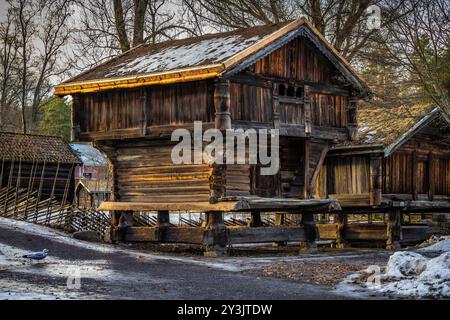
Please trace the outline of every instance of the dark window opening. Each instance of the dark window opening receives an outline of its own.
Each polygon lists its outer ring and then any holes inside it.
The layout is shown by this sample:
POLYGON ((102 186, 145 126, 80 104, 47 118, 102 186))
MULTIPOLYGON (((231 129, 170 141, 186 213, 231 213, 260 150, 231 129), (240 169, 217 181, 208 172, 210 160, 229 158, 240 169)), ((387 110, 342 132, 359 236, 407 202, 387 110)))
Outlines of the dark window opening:
POLYGON ((289 86, 287 92, 287 96, 291 97, 295 96, 295 88, 293 86, 289 86))
POLYGON ((278 87, 278 93, 280 96, 284 96, 286 94, 286 90, 285 85, 281 84, 278 87))
POLYGON ((303 87, 298 87, 296 91, 296 97, 299 98, 303 98, 304 96, 304 91, 303 87))

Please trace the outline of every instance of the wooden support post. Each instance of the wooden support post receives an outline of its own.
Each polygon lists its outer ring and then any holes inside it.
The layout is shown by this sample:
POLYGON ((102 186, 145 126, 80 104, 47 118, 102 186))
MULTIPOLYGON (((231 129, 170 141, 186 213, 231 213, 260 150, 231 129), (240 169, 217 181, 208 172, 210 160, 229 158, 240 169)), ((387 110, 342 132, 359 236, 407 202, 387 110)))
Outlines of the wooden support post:
POLYGON ((164 242, 166 237, 167 228, 171 227, 170 226, 170 218, 169 211, 158 211, 157 214, 157 221, 156 226, 158 229, 158 241, 160 242, 164 242))
MULTIPOLYGON (((215 83, 214 96, 215 122, 215 128, 223 131, 231 128, 230 98, 230 94, 229 81, 221 79, 215 83)), ((225 192, 225 180, 224 176, 226 171, 226 165, 214 163, 211 166, 210 189, 210 203, 217 203, 224 194, 225 192)), ((222 151, 226 154, 226 150, 222 151)))
POLYGON ((227 254, 227 231, 223 222, 223 212, 206 212, 206 220, 204 238, 204 242, 205 250, 204 255, 208 257, 216 257, 223 256, 227 254))
POLYGON ((348 126, 349 139, 353 141, 358 140, 357 121, 357 106, 358 100, 356 97, 352 97, 349 99, 348 106, 348 113, 347 117, 348 119, 348 126))
POLYGON ((347 215, 341 212, 337 213, 335 217, 337 225, 338 225, 337 236, 336 244, 338 248, 345 248, 349 246, 346 240, 345 239, 345 231, 347 223, 347 215))
POLYGON ((304 87, 304 109, 305 133, 307 136, 311 135, 312 131, 312 114, 311 110, 310 91, 310 87, 306 85, 304 87))
POLYGON ((142 96, 141 111, 140 128, 141 134, 142 136, 146 136, 147 132, 147 127, 148 119, 149 115, 147 113, 148 107, 151 103, 151 97, 149 97, 150 91, 145 89, 144 95, 142 96))
POLYGON ((317 243, 316 245, 317 232, 314 219, 314 215, 311 213, 302 213, 302 218, 301 223, 304 229, 306 238, 306 241, 300 243, 300 252, 305 253, 313 253, 317 252, 317 243))
POLYGON ((248 227, 260 227, 264 224, 262 224, 261 216, 260 212, 252 212, 251 214, 251 218, 249 222, 248 223, 248 227))
POLYGON ((413 153, 412 180, 412 196, 413 200, 418 200, 418 182, 419 184, 418 177, 418 158, 417 151, 416 149, 413 153))
POLYGON ((77 141, 79 138, 80 131, 80 127, 79 114, 84 111, 80 110, 81 104, 81 100, 79 94, 73 94, 72 97, 71 119, 71 141, 77 141))
MULTIPOLYGON (((275 216, 275 225, 280 227, 284 225, 285 225, 285 213, 276 213, 275 216)), ((274 247, 278 247, 285 246, 288 244, 285 242, 274 242, 273 245, 274 247)))
POLYGON ((231 128, 230 98, 229 81, 225 80, 220 80, 215 83, 214 99, 215 115, 215 128, 221 130, 226 130, 231 128))
POLYGON ((275 129, 279 129, 280 127, 280 118, 279 107, 280 105, 278 93, 278 89, 276 84, 274 84, 273 87, 273 99, 272 103, 273 121, 273 126, 275 129))
POLYGON ((329 145, 327 141, 323 146, 319 160, 316 165, 316 167, 312 176, 310 180, 309 195, 311 199, 314 195, 316 190, 316 186, 319 175, 325 161, 325 159, 329 149, 329 145))
POLYGON ((303 194, 304 199, 306 199, 310 197, 311 192, 310 187, 311 187, 310 182, 310 170, 309 172, 310 164, 310 141, 311 140, 307 139, 304 142, 304 196, 303 194))
POLYGON ((434 197, 435 190, 435 186, 434 167, 434 156, 432 152, 430 152, 428 158, 428 186, 429 184, 428 197, 429 201, 433 201, 434 197))
POLYGON ((392 209, 388 212, 387 233, 386 249, 391 250, 398 250, 402 247, 400 246, 401 234, 401 211, 398 209, 392 209))
POLYGON ((381 156, 372 156, 370 160, 370 206, 378 206, 381 204, 382 196, 382 160, 381 156))

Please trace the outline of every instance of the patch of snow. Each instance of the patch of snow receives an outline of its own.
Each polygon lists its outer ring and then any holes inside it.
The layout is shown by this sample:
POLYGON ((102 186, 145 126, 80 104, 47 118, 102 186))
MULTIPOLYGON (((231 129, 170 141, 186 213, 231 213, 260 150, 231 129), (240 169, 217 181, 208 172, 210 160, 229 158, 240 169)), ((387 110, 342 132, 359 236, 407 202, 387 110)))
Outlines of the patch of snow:
MULTIPOLYGON (((450 298, 450 252, 447 252, 435 258, 429 259, 417 253, 405 252, 396 252, 390 258, 386 267, 386 272, 370 278, 377 280, 375 283, 366 283, 366 287, 374 292, 385 294, 409 297, 412 298, 450 298)), ((362 273, 353 275, 350 282, 362 277, 362 273)), ((343 283, 343 285, 349 284, 349 281, 343 283)))
POLYGON ((438 241, 431 245, 417 250, 418 252, 427 253, 437 253, 450 252, 450 237, 446 236, 448 237, 442 237, 437 239, 437 240, 438 241))
POLYGON ((0 292, 0 300, 57 300, 61 299, 53 295, 44 294, 35 292, 0 292))
POLYGON ((207 64, 213 64, 220 63, 251 46, 261 39, 261 36, 257 36, 243 40, 241 36, 229 36, 222 38, 215 38, 203 40, 189 45, 170 47, 164 49, 158 52, 148 54, 123 63, 119 65, 112 71, 105 75, 105 77, 115 77, 128 74, 148 74, 158 72, 185 68, 207 64))
POLYGON ((424 271, 426 267, 427 260, 428 259, 417 253, 411 252, 395 252, 390 258, 387 265, 386 270, 386 276, 400 278, 406 276, 418 275, 424 271))

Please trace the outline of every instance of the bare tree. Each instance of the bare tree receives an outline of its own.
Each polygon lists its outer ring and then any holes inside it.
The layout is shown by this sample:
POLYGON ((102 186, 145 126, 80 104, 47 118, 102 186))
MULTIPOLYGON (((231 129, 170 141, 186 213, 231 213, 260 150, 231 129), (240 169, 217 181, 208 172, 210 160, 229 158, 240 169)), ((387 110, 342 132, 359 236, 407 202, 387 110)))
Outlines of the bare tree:
POLYGON ((428 98, 450 113, 450 98, 449 94, 450 74, 448 63, 450 56, 450 3, 445 0, 424 0, 417 3, 413 1, 408 1, 402 10, 409 12, 389 27, 386 35, 382 40, 385 49, 388 54, 386 58, 402 67, 409 76, 408 79, 416 90, 422 89, 424 93, 421 98, 428 98))
POLYGON ((70 32, 67 26, 67 22, 72 12, 70 7, 72 0, 48 0, 42 4, 43 6, 40 15, 40 19, 43 23, 37 32, 36 41, 41 49, 38 48, 36 54, 37 64, 36 73, 37 75, 32 94, 32 102, 31 121, 34 126, 37 122, 38 112, 44 97, 48 95, 52 87, 50 80, 54 77, 66 73, 69 67, 68 65, 62 63, 59 60, 64 47, 68 41, 70 32))
POLYGON ((14 25, 11 14, 7 14, 6 19, 0 26, 0 130, 7 130, 14 126, 14 117, 10 117, 17 111, 13 108, 18 105, 20 91, 18 90, 19 84, 19 69, 18 48, 18 39, 17 30, 14 25))
POLYGON ((79 63, 76 67, 78 70, 92 67, 103 61, 143 43, 154 43, 179 37, 185 34, 190 35, 194 33, 188 23, 182 19, 182 13, 176 0, 93 0, 88 2, 82 1, 77 1, 77 20, 72 23, 76 32, 73 39, 76 49, 74 53, 79 63))
MULTIPOLYGON (((53 78, 65 72, 69 66, 61 62, 60 57, 64 47, 67 43, 69 32, 66 23, 71 13, 70 4, 72 0, 42 0, 35 2, 24 0, 8 0, 9 9, 7 21, 11 21, 10 28, 15 29, 14 37, 17 49, 17 53, 14 58, 18 65, 20 99, 19 104, 21 112, 21 126, 24 133, 35 130, 38 120, 38 112, 44 98, 49 95, 53 78)), ((4 77, 11 78, 11 72, 7 72, 4 77)), ((8 46, 4 46, 3 51, 8 50, 8 46)))
POLYGON ((366 28, 368 14, 367 9, 372 5, 380 6, 383 17, 381 29, 395 21, 399 17, 396 13, 405 0, 392 1, 388 0, 183 0, 184 5, 189 12, 193 21, 199 20, 203 21, 203 26, 207 25, 220 30, 226 30, 264 24, 271 24, 291 20, 305 15, 323 35, 324 34, 335 47, 339 51, 349 60, 356 58, 360 52, 372 39, 377 37, 378 30, 366 28))
POLYGON ((29 90, 29 80, 31 77, 29 69, 31 58, 31 54, 34 45, 32 39, 36 31, 34 19, 37 13, 37 7, 32 3, 25 0, 9 0, 8 2, 11 8, 11 12, 17 24, 19 47, 19 53, 21 61, 21 67, 20 71, 21 79, 20 81, 21 93, 20 103, 22 120, 22 129, 24 133, 27 133, 27 126, 26 109, 28 100, 27 97, 27 93, 29 90))

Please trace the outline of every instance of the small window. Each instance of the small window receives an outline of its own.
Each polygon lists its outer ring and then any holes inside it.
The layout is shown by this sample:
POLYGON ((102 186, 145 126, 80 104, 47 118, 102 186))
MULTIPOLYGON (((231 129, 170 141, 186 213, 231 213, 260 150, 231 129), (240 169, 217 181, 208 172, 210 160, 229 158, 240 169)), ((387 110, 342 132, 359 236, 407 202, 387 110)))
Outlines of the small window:
POLYGON ((295 95, 295 88, 293 86, 289 86, 287 92, 287 96, 292 97, 296 96, 295 95))
POLYGON ((93 176, 92 177, 92 173, 83 173, 83 177, 86 179, 91 180, 93 176))
POLYGON ((304 96, 304 91, 303 87, 298 87, 296 91, 296 97, 299 98, 303 98, 304 96))
POLYGON ((282 96, 286 95, 286 88, 284 84, 280 84, 278 87, 278 93, 281 97, 282 96))

